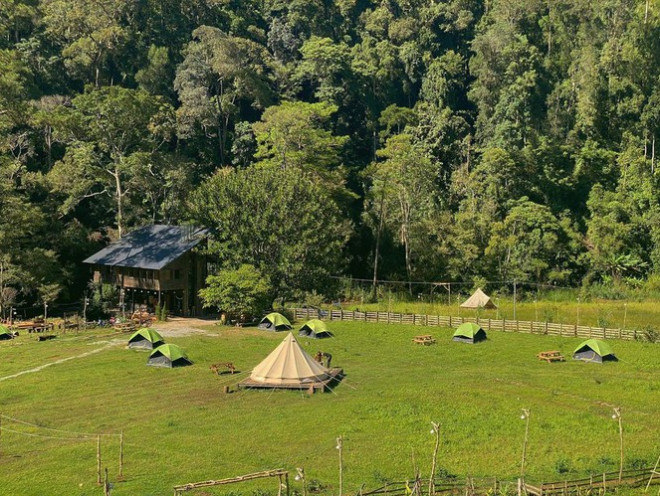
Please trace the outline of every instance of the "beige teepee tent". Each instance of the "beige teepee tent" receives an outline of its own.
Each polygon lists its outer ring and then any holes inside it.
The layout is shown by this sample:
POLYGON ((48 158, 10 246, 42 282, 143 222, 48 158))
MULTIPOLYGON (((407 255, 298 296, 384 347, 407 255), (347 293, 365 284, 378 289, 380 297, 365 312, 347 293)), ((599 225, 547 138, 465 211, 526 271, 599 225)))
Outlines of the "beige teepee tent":
POLYGON ((476 309, 480 308, 491 309, 496 309, 497 307, 492 301, 489 296, 484 293, 479 287, 467 300, 460 305, 461 308, 465 308, 476 309))
POLYGON ((249 383, 256 386, 269 387, 297 387, 304 388, 314 384, 332 379, 330 371, 317 362, 308 354, 302 348, 290 332, 282 343, 259 364, 253 370, 250 376, 249 383))

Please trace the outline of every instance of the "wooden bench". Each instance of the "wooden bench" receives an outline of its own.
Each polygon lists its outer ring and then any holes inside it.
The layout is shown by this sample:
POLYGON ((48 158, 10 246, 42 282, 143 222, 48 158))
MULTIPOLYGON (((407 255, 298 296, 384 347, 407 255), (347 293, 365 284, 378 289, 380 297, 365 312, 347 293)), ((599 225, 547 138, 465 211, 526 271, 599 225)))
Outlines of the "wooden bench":
POLYGON ((540 360, 544 360, 549 363, 556 362, 562 362, 566 360, 560 351, 554 351, 550 351, 540 352, 537 356, 540 360))
POLYGON ((417 344, 428 345, 435 344, 436 340, 431 336, 433 335, 422 335, 418 336, 415 336, 412 340, 413 343, 417 344))

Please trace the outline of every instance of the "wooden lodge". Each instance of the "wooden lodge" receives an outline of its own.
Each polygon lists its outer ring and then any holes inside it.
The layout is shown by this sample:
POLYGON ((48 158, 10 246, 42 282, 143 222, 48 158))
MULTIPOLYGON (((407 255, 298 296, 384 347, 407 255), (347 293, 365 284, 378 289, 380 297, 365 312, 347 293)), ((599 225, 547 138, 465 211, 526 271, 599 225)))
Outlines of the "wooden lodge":
POLYGON ((115 285, 120 291, 120 307, 128 313, 145 306, 152 311, 157 304, 166 305, 169 313, 179 315, 200 315, 202 311, 202 303, 197 293, 204 285, 207 273, 206 259, 194 249, 206 241, 206 230, 185 226, 150 225, 135 230, 86 259, 84 263, 92 265, 94 282, 115 285))

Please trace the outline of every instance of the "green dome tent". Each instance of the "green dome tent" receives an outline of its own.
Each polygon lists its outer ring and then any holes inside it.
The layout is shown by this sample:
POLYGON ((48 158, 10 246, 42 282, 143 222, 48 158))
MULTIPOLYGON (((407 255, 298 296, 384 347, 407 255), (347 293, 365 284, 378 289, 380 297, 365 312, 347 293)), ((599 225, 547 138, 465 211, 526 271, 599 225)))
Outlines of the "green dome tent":
POLYGON ((595 339, 589 339, 580 344, 575 350, 573 356, 574 359, 583 361, 601 363, 605 361, 619 361, 614 354, 612 348, 605 342, 595 339))
POLYGON ((154 350, 151 354, 147 363, 149 365, 159 367, 170 368, 182 366, 191 365, 192 363, 181 349, 179 346, 171 344, 163 344, 154 350))
POLYGON ((333 333, 328 330, 326 324, 322 321, 318 319, 311 319, 302 326, 299 330, 299 336, 305 336, 310 338, 319 339, 333 337, 333 333))
POLYGON ((8 340, 14 338, 10 330, 4 326, 0 325, 0 340, 8 340))
POLYGON ((293 329, 288 319, 279 313, 274 312, 265 316, 259 323, 258 328, 265 330, 274 331, 280 331, 293 329))
POLYGON ((487 339, 487 336, 484 330, 478 325, 474 323, 467 322, 460 325, 456 330, 453 336, 453 341, 468 343, 473 344, 487 339))
POLYGON ((134 349, 140 349, 149 350, 154 349, 165 343, 161 335, 153 329, 149 328, 139 328, 130 338, 128 342, 128 347, 134 349))

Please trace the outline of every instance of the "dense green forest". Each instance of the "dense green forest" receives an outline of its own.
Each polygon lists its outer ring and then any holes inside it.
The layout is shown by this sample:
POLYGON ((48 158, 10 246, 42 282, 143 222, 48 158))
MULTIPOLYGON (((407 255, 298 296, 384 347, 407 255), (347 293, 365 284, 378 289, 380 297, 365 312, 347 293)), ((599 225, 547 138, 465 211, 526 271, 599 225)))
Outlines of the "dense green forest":
POLYGON ((85 256, 133 228, 150 223, 194 223, 212 229, 211 251, 225 268, 247 263, 268 276, 280 296, 325 289, 328 275, 405 280, 522 280, 569 286, 597 283, 635 285, 660 272, 660 185, 656 171, 656 147, 660 150, 660 0, 260 0, 1 0, 0 5, 0 307, 17 302, 79 299, 90 273, 79 263, 85 256))

